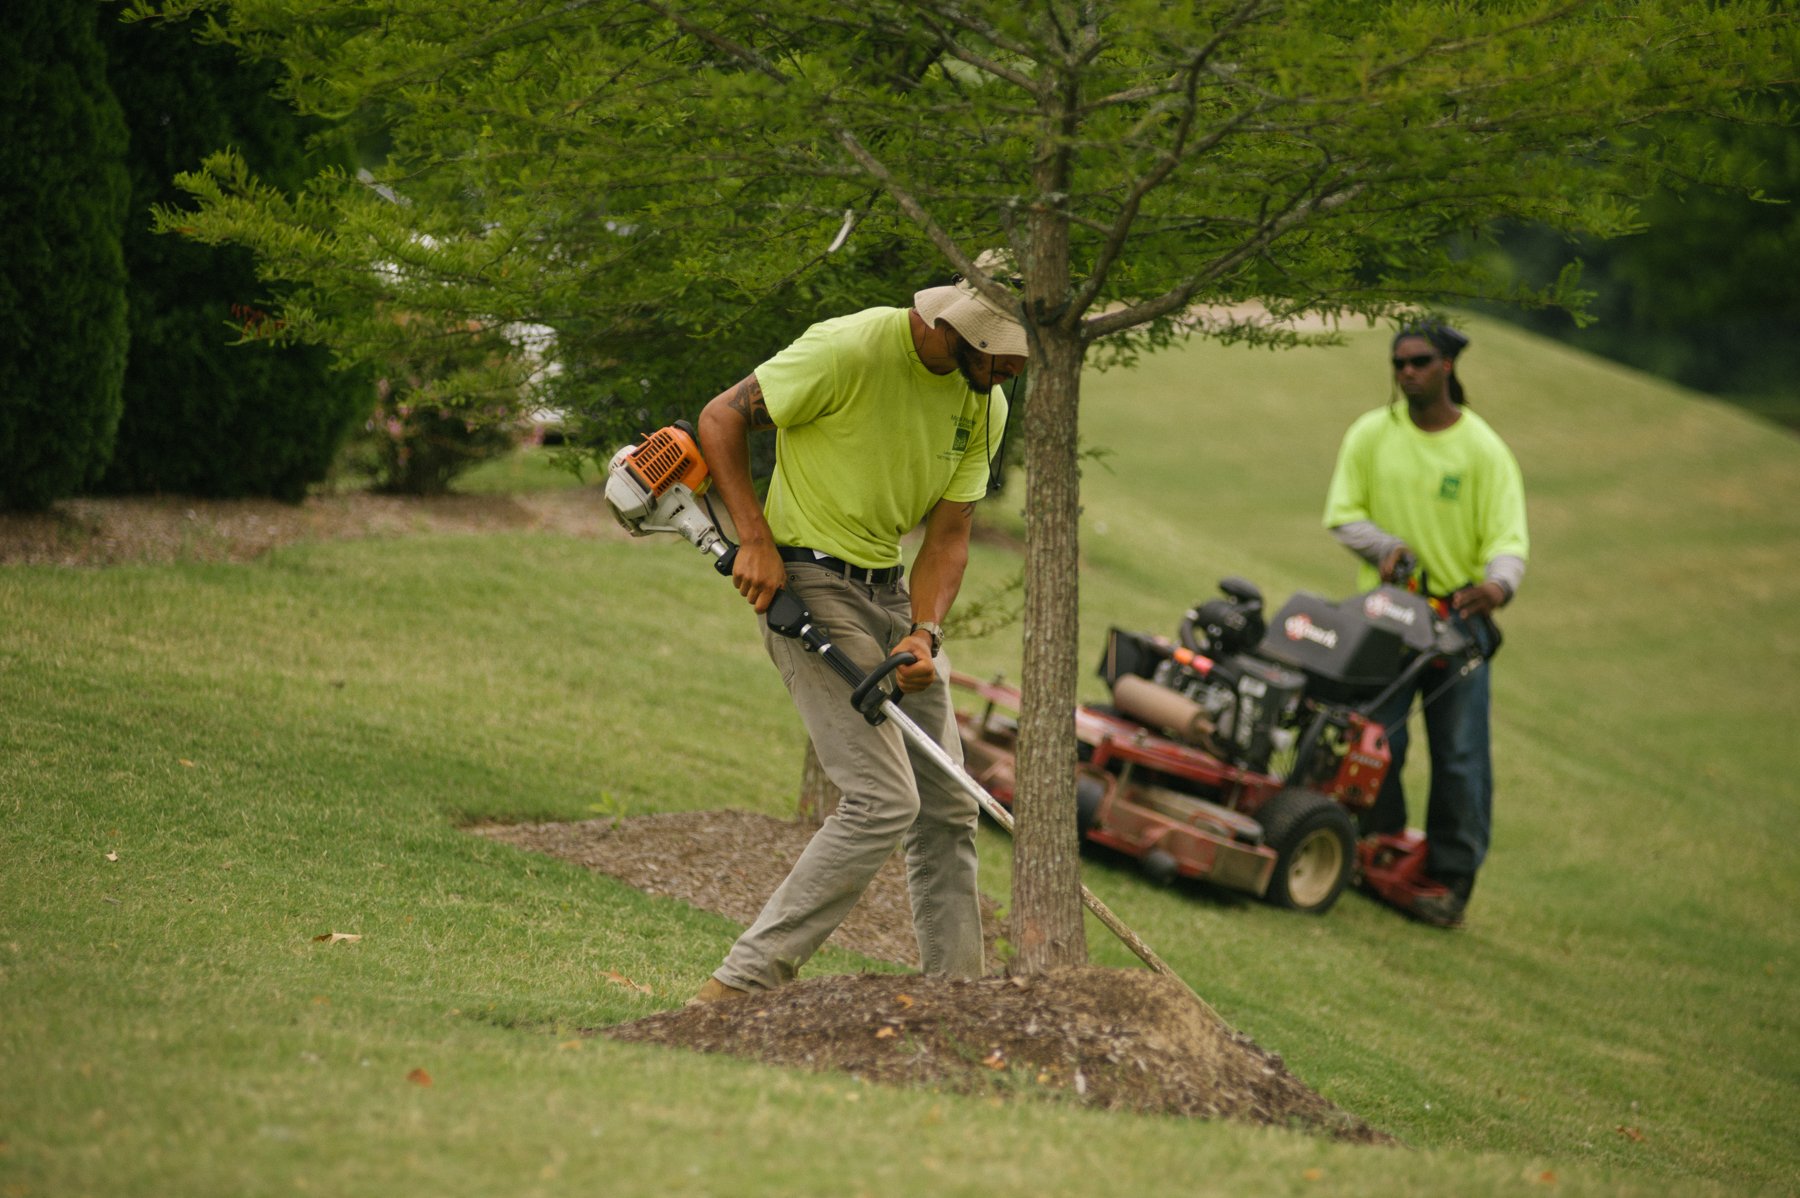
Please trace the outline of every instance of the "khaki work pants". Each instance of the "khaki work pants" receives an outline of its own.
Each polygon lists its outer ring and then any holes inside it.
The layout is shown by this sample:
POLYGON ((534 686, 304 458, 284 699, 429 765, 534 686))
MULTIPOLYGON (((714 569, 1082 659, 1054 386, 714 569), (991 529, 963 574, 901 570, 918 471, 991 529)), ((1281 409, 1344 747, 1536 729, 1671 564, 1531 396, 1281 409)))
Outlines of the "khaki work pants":
MULTIPOLYGON (((975 978, 983 973, 983 943, 976 881, 978 805, 972 796, 944 776, 938 764, 913 752, 893 720, 872 727, 849 703, 849 684, 799 641, 771 633, 763 621, 765 645, 797 707, 828 777, 844 792, 836 811, 813 836, 795 866, 713 976, 726 985, 746 990, 769 989, 790 980, 842 922, 897 844, 904 844, 914 925, 924 973, 975 978)), ((873 668, 905 635, 911 623, 909 596, 900 584, 872 588, 848 581, 823 566, 792 562, 788 567, 788 587, 842 650, 861 668, 873 668)), ((962 754, 948 691, 949 661, 939 654, 937 682, 925 691, 904 696, 900 708, 960 764, 962 754)))

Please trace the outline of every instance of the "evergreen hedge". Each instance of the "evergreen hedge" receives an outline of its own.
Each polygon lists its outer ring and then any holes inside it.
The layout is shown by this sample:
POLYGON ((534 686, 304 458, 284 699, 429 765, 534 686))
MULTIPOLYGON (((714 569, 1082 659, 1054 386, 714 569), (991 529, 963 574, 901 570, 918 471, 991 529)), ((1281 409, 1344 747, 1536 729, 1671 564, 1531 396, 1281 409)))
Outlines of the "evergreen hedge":
POLYGON ((99 489, 116 492, 172 492, 216 497, 264 495, 297 502, 310 484, 324 478, 351 426, 368 412, 374 399, 368 376, 334 371, 327 348, 262 341, 236 345, 242 336, 272 333, 266 285, 258 281, 251 252, 240 247, 217 247, 151 231, 151 207, 185 202, 171 181, 177 172, 195 168, 207 153, 235 147, 266 183, 293 192, 323 164, 306 145, 311 129, 271 93, 276 73, 267 65, 242 62, 231 49, 197 43, 186 25, 106 21, 110 85, 125 108, 130 130, 131 201, 124 242, 130 285, 131 351, 125 378, 125 407, 112 460, 99 489))
POLYGON ((37 510, 76 491, 98 476, 108 460, 120 415, 127 346, 126 279, 120 239, 129 189, 124 163, 126 128, 118 103, 107 85, 97 5, 66 0, 13 0, 0 27, 0 223, 7 243, 0 260, 0 493, 0 507, 37 510))

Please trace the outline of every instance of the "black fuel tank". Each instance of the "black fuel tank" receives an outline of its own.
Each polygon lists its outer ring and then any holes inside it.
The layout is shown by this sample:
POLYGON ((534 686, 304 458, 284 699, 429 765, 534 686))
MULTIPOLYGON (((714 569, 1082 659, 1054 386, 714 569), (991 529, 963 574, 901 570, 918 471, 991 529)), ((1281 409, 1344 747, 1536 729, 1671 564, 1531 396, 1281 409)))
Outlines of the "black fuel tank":
POLYGON ((1297 593, 1282 607, 1257 650, 1261 655, 1300 669, 1314 680, 1310 693, 1326 701, 1345 702, 1365 698, 1390 683, 1413 654, 1430 650, 1434 643, 1433 614, 1425 598, 1395 587, 1387 586, 1337 603, 1305 592, 1297 593))

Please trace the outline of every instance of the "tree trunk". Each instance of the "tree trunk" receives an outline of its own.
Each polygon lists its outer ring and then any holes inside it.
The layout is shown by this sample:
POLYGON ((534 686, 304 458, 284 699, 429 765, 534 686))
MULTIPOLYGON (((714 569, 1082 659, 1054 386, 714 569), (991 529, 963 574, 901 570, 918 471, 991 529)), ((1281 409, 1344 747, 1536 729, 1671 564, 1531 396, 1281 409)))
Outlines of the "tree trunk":
POLYGON ((797 821, 816 827, 822 824, 836 809, 842 793, 826 774, 818 758, 815 747, 808 739, 796 816, 797 821))
POLYGON ((1079 388, 1084 350, 1080 313, 1069 310, 1071 291, 1069 216, 1051 197, 1068 195, 1071 164, 1069 153, 1079 96, 1071 78, 1038 94, 1043 126, 1039 153, 1033 165, 1033 190, 1039 198, 1028 213, 1024 303, 1031 352, 1026 415, 1025 590, 1021 706, 1016 785, 1011 937, 1017 952, 1012 971, 1027 975, 1087 962, 1075 796, 1076 743, 1074 721, 1078 646, 1079 388))
POLYGON ((1078 520, 1077 409, 1082 350, 1078 338, 1041 328, 1042 358, 1034 358, 1026 430, 1026 547, 1021 716, 1015 809, 1015 854, 1012 885, 1014 973, 1029 974, 1088 961, 1080 886, 1074 774, 1077 757, 1074 721, 1078 643, 1078 520))

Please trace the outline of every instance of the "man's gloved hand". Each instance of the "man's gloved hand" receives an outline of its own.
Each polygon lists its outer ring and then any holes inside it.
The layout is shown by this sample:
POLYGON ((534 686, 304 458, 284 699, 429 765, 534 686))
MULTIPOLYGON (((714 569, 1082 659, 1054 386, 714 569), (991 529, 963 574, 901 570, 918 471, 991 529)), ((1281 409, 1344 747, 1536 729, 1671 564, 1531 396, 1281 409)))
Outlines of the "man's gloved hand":
POLYGON ((906 635, 895 647, 890 656, 903 652, 911 652, 917 659, 914 663, 900 667, 894 672, 901 693, 915 693, 930 687, 936 681, 936 673, 931 653, 931 635, 922 629, 906 635))
POLYGON ((1412 552, 1406 545, 1400 544, 1389 550, 1383 557, 1378 567, 1379 578, 1385 583, 1390 583, 1394 582, 1397 570, 1402 561, 1412 557, 1412 552))
POLYGON ((1487 581, 1458 590, 1451 598, 1451 604, 1456 613, 1466 618, 1474 618, 1490 614, 1504 604, 1507 598, 1504 587, 1496 581, 1487 581))

